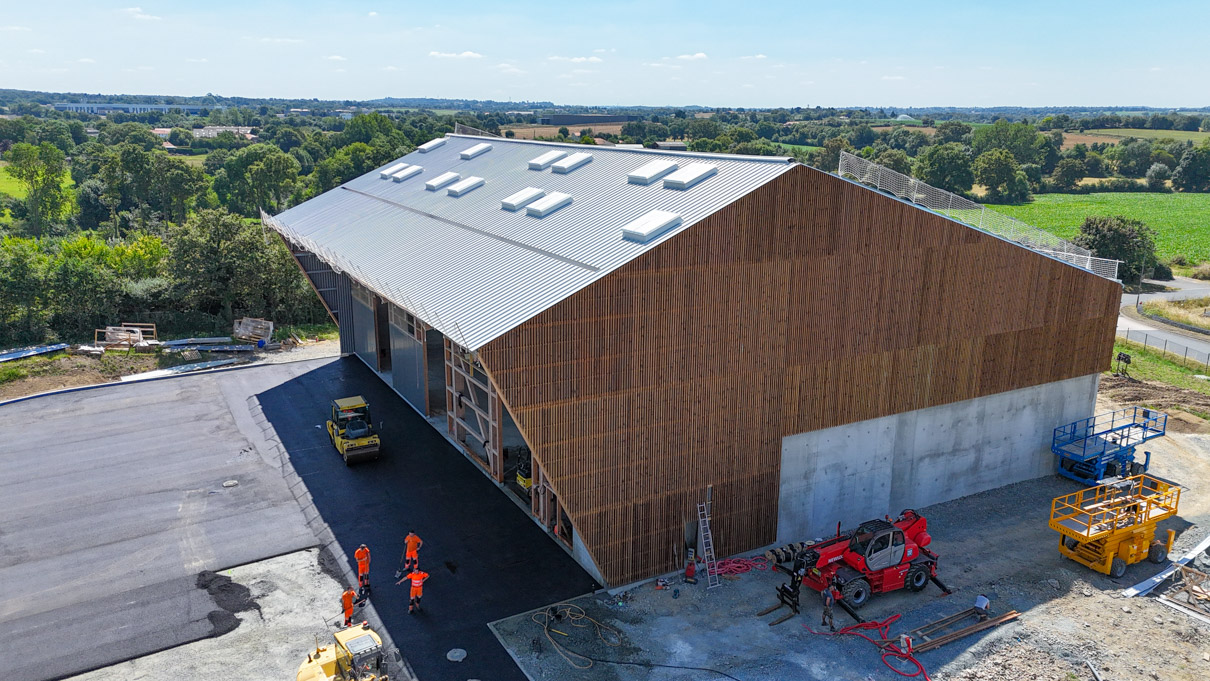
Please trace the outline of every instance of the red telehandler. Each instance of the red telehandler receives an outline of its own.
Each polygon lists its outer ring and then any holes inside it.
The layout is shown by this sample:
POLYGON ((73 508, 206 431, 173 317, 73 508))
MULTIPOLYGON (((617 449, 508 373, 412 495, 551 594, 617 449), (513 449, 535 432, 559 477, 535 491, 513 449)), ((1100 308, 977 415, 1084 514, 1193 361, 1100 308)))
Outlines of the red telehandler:
POLYGON ((867 603, 871 594, 888 592, 904 588, 916 592, 921 591, 932 581, 947 594, 952 593, 937 577, 937 555, 928 549, 931 539, 927 531, 927 520, 913 509, 903 510, 897 519, 873 520, 863 523, 855 530, 841 532, 838 524, 836 537, 786 550, 771 550, 775 569, 790 575, 791 581, 778 587, 779 604, 757 614, 766 615, 786 605, 791 609, 790 613, 770 623, 774 625, 788 620, 800 611, 799 594, 803 584, 819 593, 832 584, 843 596, 837 602, 857 620, 862 621, 854 611, 867 603), (792 560, 792 568, 779 564, 792 560))

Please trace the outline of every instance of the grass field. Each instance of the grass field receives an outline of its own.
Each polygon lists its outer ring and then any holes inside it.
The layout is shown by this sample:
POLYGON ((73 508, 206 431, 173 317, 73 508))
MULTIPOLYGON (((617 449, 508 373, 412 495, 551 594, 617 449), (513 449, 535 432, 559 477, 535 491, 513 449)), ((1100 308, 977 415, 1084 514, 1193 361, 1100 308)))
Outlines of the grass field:
POLYGON ((1196 362, 1183 360, 1180 356, 1169 353, 1116 337, 1114 347, 1114 357, 1121 351, 1131 355, 1131 363, 1129 367, 1129 374, 1136 379, 1158 382, 1210 395, 1210 382, 1193 376, 1204 373, 1204 367, 1196 362))
POLYGON ((1087 134, 1117 138, 1132 137, 1152 139, 1160 139, 1167 138, 1181 141, 1190 140, 1196 144, 1210 138, 1210 132, 1165 130, 1135 129, 1124 129, 1096 129, 1084 131, 1087 134))
POLYGON ((1074 237, 1086 216, 1119 215, 1142 221, 1156 230, 1157 255, 1164 260, 1182 254, 1188 259, 1203 262, 1210 260, 1210 201, 1210 194, 1095 193, 1084 195, 1060 194, 1037 195, 1031 203, 1020 205, 988 205, 992 209, 1011 216, 1067 239, 1074 237))
POLYGON ((1195 326, 1210 331, 1210 316, 1203 315, 1203 311, 1210 307, 1210 296, 1192 299, 1176 300, 1155 300, 1144 303, 1142 307, 1144 312, 1188 325, 1195 326))
POLYGON ((208 154, 183 156, 180 157, 187 163, 192 166, 201 168, 208 155, 208 154))
POLYGON ((792 149, 804 151, 811 151, 821 149, 824 147, 807 145, 802 145, 783 143, 777 142, 776 145, 792 149))
POLYGON ((13 177, 7 171, 8 162, 4 161, 0 161, 0 192, 18 198, 24 198, 26 194, 25 188, 13 177))

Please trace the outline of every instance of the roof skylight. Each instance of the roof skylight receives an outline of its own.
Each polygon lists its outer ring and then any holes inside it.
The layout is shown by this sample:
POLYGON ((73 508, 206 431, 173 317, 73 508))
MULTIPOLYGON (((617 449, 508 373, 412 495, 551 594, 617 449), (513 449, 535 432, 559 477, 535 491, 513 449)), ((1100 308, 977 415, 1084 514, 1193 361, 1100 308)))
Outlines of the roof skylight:
POLYGON ((391 176, 394 182, 401 182, 417 175, 423 171, 423 167, 416 165, 408 165, 395 173, 391 176))
POLYGON ((567 152, 557 150, 553 150, 542 154, 528 162, 528 168, 532 170, 544 170, 557 160, 567 156, 567 152))
POLYGON ((678 169, 678 163, 674 161, 663 159, 655 159, 643 165, 628 175, 628 183, 643 185, 648 185, 670 173, 678 169))
POLYGON ((440 189, 460 179, 461 175, 455 172, 446 172, 426 182, 425 185, 426 190, 435 191, 440 189))
POLYGON ((465 150, 460 153, 460 157, 463 159, 472 159, 492 149, 492 145, 488 143, 480 143, 465 150))
POLYGON ((539 188, 532 187, 528 187, 513 194, 502 200, 501 204, 503 209, 511 211, 517 211, 532 202, 544 196, 545 191, 539 188))
POLYGON ((417 150, 422 153, 426 153, 444 145, 447 141, 446 138, 436 138, 418 147, 417 150))
POLYGON ((553 192, 529 204, 526 209, 528 215, 536 217, 544 217, 573 202, 572 195, 560 192, 553 192))
POLYGON ((484 178, 475 176, 470 176, 450 186, 446 191, 449 196, 459 197, 483 185, 485 182, 484 178))
POLYGON ((397 163, 379 172, 382 179, 386 179, 390 177, 395 173, 407 167, 410 164, 404 163, 397 163))
POLYGON ((558 161, 552 165, 552 172, 557 173, 569 173, 592 160, 592 154, 584 152, 577 152, 558 161))
POLYGON ((682 168, 664 178, 664 188, 686 190, 703 180, 716 174, 718 169, 715 165, 700 163, 693 163, 682 168))
POLYGON ((670 229, 681 224, 682 219, 679 214, 661 210, 653 210, 626 225, 621 229, 623 238, 643 243, 650 241, 670 229))

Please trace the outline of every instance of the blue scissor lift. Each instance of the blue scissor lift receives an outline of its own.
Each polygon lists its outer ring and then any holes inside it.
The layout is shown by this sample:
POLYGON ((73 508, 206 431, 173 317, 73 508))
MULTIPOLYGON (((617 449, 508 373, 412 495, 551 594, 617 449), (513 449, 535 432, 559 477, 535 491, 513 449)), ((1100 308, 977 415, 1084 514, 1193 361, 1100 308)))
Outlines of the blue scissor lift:
POLYGON ((1066 477, 1091 486, 1103 484, 1106 480, 1142 474, 1148 470, 1151 453, 1146 451, 1142 462, 1135 461, 1136 446, 1165 434, 1168 415, 1161 412, 1141 407, 1131 407, 1080 420, 1055 429, 1053 435, 1052 450, 1059 458, 1058 472, 1066 477))

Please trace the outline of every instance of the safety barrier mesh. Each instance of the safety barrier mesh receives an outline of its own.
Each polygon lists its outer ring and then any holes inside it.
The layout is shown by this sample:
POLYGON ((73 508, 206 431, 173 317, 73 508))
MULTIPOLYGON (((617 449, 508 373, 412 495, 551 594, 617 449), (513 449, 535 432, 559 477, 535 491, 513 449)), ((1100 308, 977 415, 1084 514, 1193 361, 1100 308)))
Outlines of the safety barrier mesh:
POLYGON ((996 235, 1036 251, 1116 281, 1119 261, 1095 257, 1087 250, 1031 225, 994 211, 966 198, 932 186, 898 172, 846 152, 841 152, 838 175, 851 177, 862 183, 912 202, 988 233, 996 235))

